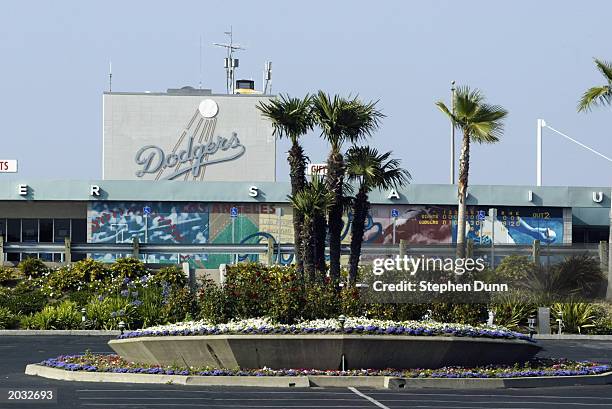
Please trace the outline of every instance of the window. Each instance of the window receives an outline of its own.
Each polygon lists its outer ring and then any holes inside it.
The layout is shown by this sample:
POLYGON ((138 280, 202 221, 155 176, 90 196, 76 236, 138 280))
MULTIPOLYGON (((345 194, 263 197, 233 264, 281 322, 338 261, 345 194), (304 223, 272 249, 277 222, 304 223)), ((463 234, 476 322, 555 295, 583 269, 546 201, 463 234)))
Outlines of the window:
POLYGON ((73 243, 87 243, 87 219, 72 219, 72 226, 71 239, 73 243))
POLYGON ((6 240, 7 242, 6 229, 6 219, 0 219, 0 236, 2 236, 5 242, 6 240))
POLYGON ((12 242, 21 242, 21 219, 7 219, 7 241, 12 242))
POLYGON ((49 243, 53 242, 53 219, 40 219, 39 224, 40 233, 39 234, 39 241, 42 243, 49 243))
POLYGON ((70 219, 54 219, 54 242, 59 243, 63 243, 66 237, 70 237, 70 219))
POLYGON ((38 219, 22 219, 22 242, 38 242, 38 219))

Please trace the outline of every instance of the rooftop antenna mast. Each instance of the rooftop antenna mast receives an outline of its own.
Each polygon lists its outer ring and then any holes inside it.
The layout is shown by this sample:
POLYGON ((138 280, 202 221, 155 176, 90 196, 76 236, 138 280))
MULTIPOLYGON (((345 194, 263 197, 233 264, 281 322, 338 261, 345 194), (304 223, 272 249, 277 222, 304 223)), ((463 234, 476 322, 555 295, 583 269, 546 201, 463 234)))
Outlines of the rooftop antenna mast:
POLYGON ((272 62, 268 61, 265 63, 264 70, 264 82, 263 93, 264 95, 273 93, 272 92, 272 62))
POLYGON ((235 91, 235 71, 239 66, 239 60, 233 58, 234 51, 243 50, 245 49, 237 44, 233 44, 233 30, 230 25, 230 31, 223 32, 229 37, 229 43, 213 43, 213 45, 227 49, 227 56, 224 60, 224 67, 226 70, 226 92, 229 94, 233 94, 235 91))
POLYGON ((199 49, 199 88, 201 91, 202 87, 202 37, 200 34, 199 49))
POLYGON ((109 93, 112 92, 112 61, 109 61, 109 93))

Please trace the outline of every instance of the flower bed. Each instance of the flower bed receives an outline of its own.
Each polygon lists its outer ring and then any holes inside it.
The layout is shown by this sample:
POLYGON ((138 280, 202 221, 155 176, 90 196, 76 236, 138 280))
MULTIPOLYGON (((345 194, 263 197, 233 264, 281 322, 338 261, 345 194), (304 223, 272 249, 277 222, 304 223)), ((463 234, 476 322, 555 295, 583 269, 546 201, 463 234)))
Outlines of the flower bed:
POLYGON ((278 334, 287 335, 296 334, 353 334, 386 335, 443 336, 492 338, 497 339, 510 339, 533 340, 527 335, 511 331, 503 327, 493 326, 475 326, 456 324, 441 323, 433 321, 404 321, 400 322, 362 318, 347 318, 343 324, 337 319, 331 319, 304 321, 291 325, 277 324, 265 318, 238 320, 223 324, 214 325, 204 321, 193 321, 153 327, 127 332, 119 336, 120 339, 143 337, 205 335, 238 335, 242 334, 255 335, 278 334))
POLYGON ((198 376, 345 376, 386 376, 412 378, 503 378, 557 376, 594 375, 612 371, 612 366, 586 361, 571 361, 563 359, 539 359, 530 361, 521 365, 506 366, 500 365, 492 365, 472 368, 452 367, 447 367, 436 369, 421 369, 399 370, 389 369, 379 370, 365 369, 341 371, 337 370, 293 369, 225 369, 148 365, 129 362, 116 355, 100 355, 88 353, 84 355, 72 355, 53 358, 42 361, 39 365, 71 371, 101 372, 114 373, 135 373, 169 375, 198 376))

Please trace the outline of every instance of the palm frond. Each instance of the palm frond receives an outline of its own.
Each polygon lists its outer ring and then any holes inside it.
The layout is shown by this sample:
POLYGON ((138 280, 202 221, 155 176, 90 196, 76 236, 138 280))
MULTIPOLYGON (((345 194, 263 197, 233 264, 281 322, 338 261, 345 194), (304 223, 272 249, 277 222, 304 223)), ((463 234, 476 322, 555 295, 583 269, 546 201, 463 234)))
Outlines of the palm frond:
POLYGON ((309 94, 302 98, 290 97, 290 95, 280 95, 275 99, 265 102, 260 102, 257 107, 263 116, 272 122, 273 130, 273 134, 280 138, 287 136, 294 142, 301 136, 313 129, 314 121, 312 113, 312 98, 309 94))
POLYGON ((612 84, 612 62, 596 59, 594 59, 597 68, 604 76, 609 84, 612 84))
POLYGON ((606 85, 607 86, 594 87, 590 88, 584 93, 579 102, 577 108, 578 112, 591 111, 593 107, 609 105, 612 103, 612 86, 606 85))
POLYGON ((411 178, 409 172, 400 167, 400 160, 396 159, 389 159, 393 152, 386 152, 381 154, 375 149, 368 146, 353 146, 347 152, 346 168, 349 181, 359 181, 361 186, 368 191, 375 189, 384 189, 395 188, 407 184, 411 178))

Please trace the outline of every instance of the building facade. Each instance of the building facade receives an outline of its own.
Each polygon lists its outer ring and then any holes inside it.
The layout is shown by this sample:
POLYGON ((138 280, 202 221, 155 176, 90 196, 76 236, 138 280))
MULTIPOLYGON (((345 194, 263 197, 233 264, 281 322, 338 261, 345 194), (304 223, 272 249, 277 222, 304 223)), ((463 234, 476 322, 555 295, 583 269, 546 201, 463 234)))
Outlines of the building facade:
MULTIPOLYGON (((0 234, 9 242, 63 242, 64 237, 72 237, 73 243, 131 243, 135 236, 142 243, 171 244, 221 244, 254 243, 270 238, 277 243, 291 243, 293 239, 292 210, 287 198, 291 186, 284 182, 209 182, 197 183, 181 181, 39 181, 11 180, 0 182, 0 234)), ((503 244, 530 244, 535 240, 551 246, 598 242, 607 239, 610 202, 609 190, 599 187, 471 186, 468 199, 467 235, 476 245, 503 244), (496 209, 496 216, 492 217, 491 209, 496 209)), ((367 221, 365 242, 375 245, 397 244, 402 238, 410 245, 452 244, 456 241, 457 227, 456 187, 451 185, 411 185, 399 191, 374 192, 371 197, 372 207, 367 221)), ((213 268, 232 261, 230 254, 158 254, 150 257, 149 262, 173 263, 186 260, 200 268, 213 268)), ((345 214, 344 242, 349 242, 351 215, 345 214)), ((94 259, 113 261, 114 254, 93 254, 94 259)), ((7 260, 18 261, 22 254, 7 254, 7 260)), ((42 254, 43 259, 57 259, 62 255, 42 254)), ((290 263, 292 256, 288 254, 280 261, 290 263)))

